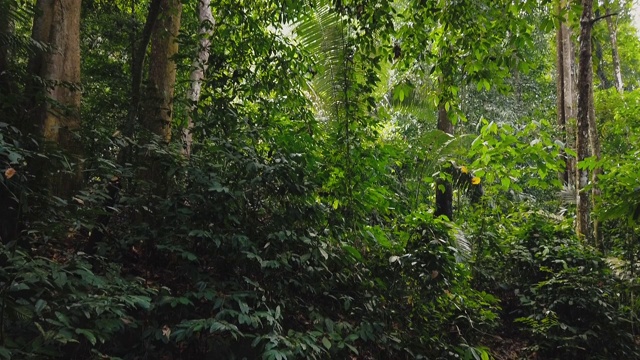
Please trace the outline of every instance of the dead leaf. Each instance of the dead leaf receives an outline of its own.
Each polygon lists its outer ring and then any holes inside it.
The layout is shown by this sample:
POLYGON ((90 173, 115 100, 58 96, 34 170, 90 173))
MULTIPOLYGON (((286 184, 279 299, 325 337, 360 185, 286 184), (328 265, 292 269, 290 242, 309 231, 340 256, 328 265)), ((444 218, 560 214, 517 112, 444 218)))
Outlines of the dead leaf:
POLYGON ((10 167, 6 169, 4 173, 5 177, 8 179, 12 178, 16 173, 16 170, 10 167))

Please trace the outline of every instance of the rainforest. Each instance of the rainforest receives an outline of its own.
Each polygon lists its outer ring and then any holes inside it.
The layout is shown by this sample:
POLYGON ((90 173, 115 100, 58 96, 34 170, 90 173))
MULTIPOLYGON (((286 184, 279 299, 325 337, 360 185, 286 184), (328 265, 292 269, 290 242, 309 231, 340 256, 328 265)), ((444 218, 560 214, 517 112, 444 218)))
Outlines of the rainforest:
POLYGON ((636 28, 638 5, 627 0, 0 0, 0 360, 19 359, 223 359, 381 359, 542 360, 640 359, 640 223, 640 34, 636 28))

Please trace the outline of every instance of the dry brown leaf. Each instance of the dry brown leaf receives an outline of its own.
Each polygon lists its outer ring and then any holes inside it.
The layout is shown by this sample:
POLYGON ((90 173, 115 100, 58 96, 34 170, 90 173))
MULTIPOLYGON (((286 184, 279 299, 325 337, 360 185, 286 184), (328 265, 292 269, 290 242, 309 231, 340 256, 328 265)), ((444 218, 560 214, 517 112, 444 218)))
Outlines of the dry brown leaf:
POLYGON ((5 177, 8 179, 12 178, 16 173, 16 170, 10 167, 6 169, 4 173, 5 177))

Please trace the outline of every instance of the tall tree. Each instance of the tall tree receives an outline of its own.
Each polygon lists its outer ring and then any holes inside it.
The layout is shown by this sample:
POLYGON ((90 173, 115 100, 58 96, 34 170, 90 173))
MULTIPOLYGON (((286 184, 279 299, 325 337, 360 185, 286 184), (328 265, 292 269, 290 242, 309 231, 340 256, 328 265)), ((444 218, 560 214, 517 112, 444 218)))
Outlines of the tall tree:
POLYGON ((146 129, 159 136, 167 143, 171 140, 171 124, 173 113, 173 101, 176 77, 176 66, 174 58, 178 51, 177 35, 180 27, 182 5, 179 0, 161 0, 160 7, 160 16, 153 30, 151 40, 151 52, 149 66, 149 81, 148 96, 151 102, 149 110, 143 118, 143 125, 146 129))
POLYGON ((193 140, 193 136, 192 131, 194 126, 193 117, 193 113, 197 108, 197 104, 200 98, 202 83, 207 69, 211 43, 211 38, 215 24, 211 9, 210 0, 200 0, 198 4, 198 19, 201 26, 199 32, 200 39, 197 56, 192 65, 193 68, 190 75, 191 84, 188 94, 188 99, 190 102, 190 106, 187 126, 184 130, 183 137, 185 152, 186 156, 190 156, 193 140))
MULTIPOLYGON (((593 39, 594 52, 596 64, 596 73, 599 79, 601 89, 607 89, 611 87, 611 83, 606 74, 605 67, 605 63, 602 45, 602 43, 598 36, 594 36, 593 39)), ((597 19, 600 15, 600 9, 596 9, 594 14, 597 19)))
MULTIPOLYGON (((138 120, 141 97, 141 88, 144 71, 144 66, 147 54, 148 47, 151 40, 152 33, 160 13, 162 0, 151 0, 143 30, 139 40, 134 27, 131 33, 131 46, 132 50, 131 59, 131 67, 132 71, 131 78, 131 101, 127 118, 127 122, 124 127, 124 131, 127 136, 133 136, 135 125, 138 120)), ((132 1, 132 16, 135 12, 135 5, 132 1)))
MULTIPOLYGON (((582 4, 583 10, 580 19, 580 40, 578 85, 577 138, 576 136, 577 159, 578 163, 584 161, 589 155, 589 127, 592 102, 590 101, 593 84, 592 53, 592 48, 591 35, 593 23, 592 15, 593 13, 593 4, 592 0, 582 0, 582 4)), ((587 185, 589 180, 588 168, 578 166, 576 169, 577 203, 577 214, 576 231, 578 235, 582 237, 589 236, 589 215, 590 210, 589 195, 584 189, 587 185)))
MULTIPOLYGON (((594 88, 592 84, 589 96, 589 142, 592 156, 598 161, 601 159, 601 149, 600 140, 597 127, 597 123, 595 111, 594 96, 594 88)), ((592 207, 595 210, 597 206, 597 201, 600 194, 600 190, 598 187, 598 176, 602 171, 599 167, 595 167, 592 171, 591 177, 592 189, 591 197, 592 207)), ((592 235, 594 243, 597 247, 600 241, 600 230, 598 218, 593 219, 592 235)))
POLYGON ((617 39, 617 29, 613 19, 613 15, 611 12, 610 6, 607 3, 606 10, 606 20, 609 32, 612 54, 612 59, 614 70, 614 83, 617 90, 621 93, 623 92, 623 86, 621 68, 620 58, 618 50, 617 39))
MULTIPOLYGON (((556 32, 557 50, 556 56, 557 64, 557 123, 561 129, 566 147, 572 148, 574 143, 574 133, 572 127, 572 123, 575 116, 576 93, 574 89, 573 62, 573 48, 571 38, 571 31, 567 23, 566 7, 567 5, 565 0, 559 0, 557 3, 557 13, 560 19, 556 32)), ((564 183, 571 190, 574 186, 574 176, 575 162, 573 158, 565 153, 566 165, 565 171, 561 176, 564 183)))
MULTIPOLYGON (((148 86, 146 91, 145 112, 142 116, 141 122, 144 129, 156 136, 165 144, 170 143, 172 131, 173 105, 176 76, 176 64, 174 58, 178 51, 178 45, 177 38, 180 27, 182 8, 181 0, 160 0, 160 11, 151 36, 151 48, 149 64, 148 86)), ((162 195, 167 191, 166 176, 166 169, 159 157, 145 154, 142 159, 146 167, 141 176, 153 184, 155 194, 162 195)))
POLYGON ((34 100, 34 107, 31 119, 35 130, 43 137, 46 142, 56 144, 73 156, 73 160, 68 162, 72 166, 71 175, 48 177, 50 190, 56 195, 63 197, 70 195, 80 184, 82 179, 80 162, 81 146, 74 138, 74 134, 80 127, 79 105, 81 100, 80 83, 80 22, 81 0, 38 0, 36 4, 37 13, 33 23, 32 38, 36 41, 49 45, 49 51, 36 53, 30 60, 29 69, 31 75, 40 79, 48 85, 40 87, 28 87, 27 91, 39 92, 40 94, 26 94, 34 100), (42 96, 46 97, 45 101, 36 100, 42 96))

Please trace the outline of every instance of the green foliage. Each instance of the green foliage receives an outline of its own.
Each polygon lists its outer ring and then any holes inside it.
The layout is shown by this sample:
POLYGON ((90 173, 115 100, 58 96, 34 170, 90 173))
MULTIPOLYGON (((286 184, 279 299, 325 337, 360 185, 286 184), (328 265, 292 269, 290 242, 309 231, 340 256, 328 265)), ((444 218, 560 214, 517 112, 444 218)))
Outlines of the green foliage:
POLYGON ((560 147, 554 141, 549 131, 550 125, 548 121, 532 122, 524 126, 515 128, 507 123, 501 126, 494 122, 489 123, 485 120, 479 136, 475 139, 469 152, 469 156, 476 159, 473 164, 476 174, 490 184, 499 182, 501 191, 513 190, 521 193, 526 188, 540 188, 559 187, 561 183, 553 176, 563 167, 560 155, 560 147))
MULTIPOLYGON (((630 321, 635 321, 632 284, 616 279, 599 254, 572 237, 570 211, 559 212, 555 192, 561 187, 556 174, 563 170, 562 145, 549 120, 554 113, 549 37, 553 22, 542 2, 480 1, 244 1, 223 0, 213 4, 215 26, 201 97, 197 105, 186 99, 194 55, 198 49, 196 3, 185 3, 176 59, 178 76, 173 111, 173 141, 166 143, 130 123, 131 50, 144 24, 148 2, 83 2, 82 22, 83 126, 75 139, 85 150, 81 161, 84 184, 69 198, 53 197, 44 182, 73 170, 72 158, 52 144, 44 144, 26 123, 33 95, 24 84, 43 81, 26 73, 30 54, 51 49, 28 40, 33 12, 19 1, 2 2, 0 10, 8 10, 15 27, 0 30, 0 50, 10 47, 10 60, 0 74, 0 358, 129 359, 151 358, 290 359, 490 359, 496 352, 490 339, 514 329, 515 335, 531 339, 530 349, 547 358, 637 358, 630 321), (455 187, 457 224, 432 216, 436 179, 450 180, 455 187), (443 104, 460 131, 454 136, 435 129, 437 105, 443 104), (179 134, 190 118, 194 122, 192 154, 185 156, 179 134), (153 183, 147 173, 162 170, 161 183, 153 183)), ((591 158, 582 166, 604 168, 600 180, 605 228, 633 273, 634 241, 615 226, 626 219, 633 231, 639 212, 637 150, 638 93, 597 92, 596 98, 605 155, 600 163, 591 158)), ((623 62, 632 67, 634 45, 621 29, 623 62)))
POLYGON ((452 345, 464 346, 468 342, 472 344, 476 342, 484 331, 490 331, 498 323, 496 312, 499 308, 495 297, 489 294, 477 291, 469 287, 471 276, 470 269, 465 263, 459 262, 458 250, 449 224, 433 217, 432 213, 420 209, 407 217, 406 226, 407 236, 407 253, 401 257, 389 259, 391 263, 398 261, 403 270, 404 280, 408 286, 407 291, 402 297, 411 305, 408 316, 403 317, 410 320, 410 329, 428 329, 422 338, 418 332, 414 341, 429 350, 426 354, 446 353, 455 349, 452 345))
POLYGON ((14 249, 3 245, 0 251, 3 266, 0 275, 0 281, 3 285, 1 298, 2 318, 2 327, 1 331, 5 353, 17 358, 34 357, 59 357, 72 351, 84 351, 93 348, 99 351, 109 348, 115 335, 132 331, 142 325, 137 313, 149 310, 156 290, 144 286, 142 279, 120 277, 120 269, 114 265, 109 265, 100 259, 90 259, 81 255, 63 254, 48 255, 56 261, 40 255, 34 256, 14 245, 14 249), (97 265, 104 275, 98 275, 94 270, 97 265))
POLYGON ((515 232, 508 242, 502 265, 502 286, 515 294, 518 300, 509 304, 508 310, 518 315, 515 322, 521 324, 523 330, 532 335, 536 342, 530 349, 537 352, 546 358, 570 359, 605 359, 614 357, 635 358, 638 354, 633 333, 634 314, 623 304, 621 294, 624 284, 613 276, 612 271, 595 251, 575 239, 568 228, 556 225, 537 214, 521 219, 526 221, 519 230, 515 232))

